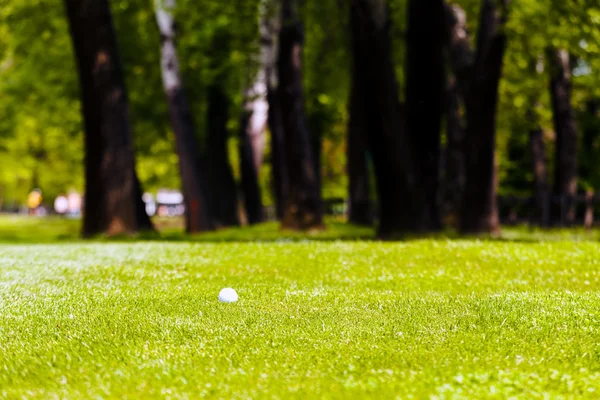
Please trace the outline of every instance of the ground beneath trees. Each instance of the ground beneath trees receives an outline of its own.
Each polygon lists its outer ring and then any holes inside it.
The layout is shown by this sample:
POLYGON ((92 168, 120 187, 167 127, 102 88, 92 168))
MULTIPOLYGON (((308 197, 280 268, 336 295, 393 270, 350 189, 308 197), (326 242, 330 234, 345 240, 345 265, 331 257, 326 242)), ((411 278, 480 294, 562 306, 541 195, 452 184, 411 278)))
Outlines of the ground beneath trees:
MULTIPOLYGON (((594 241, 526 241, 524 232, 513 233, 519 240, 492 241, 427 239, 395 243, 340 241, 278 241, 265 233, 272 228, 258 228, 271 242, 243 243, 241 231, 221 233, 227 242, 217 243, 218 233, 203 242, 168 241, 23 244, 0 244, 0 397, 7 398, 146 398, 150 397, 293 398, 489 397, 599 397, 600 389, 600 248, 594 241), (235 287, 241 298, 237 304, 221 304, 216 300, 220 288, 235 287)), ((336 228, 325 238, 332 239, 336 228)))

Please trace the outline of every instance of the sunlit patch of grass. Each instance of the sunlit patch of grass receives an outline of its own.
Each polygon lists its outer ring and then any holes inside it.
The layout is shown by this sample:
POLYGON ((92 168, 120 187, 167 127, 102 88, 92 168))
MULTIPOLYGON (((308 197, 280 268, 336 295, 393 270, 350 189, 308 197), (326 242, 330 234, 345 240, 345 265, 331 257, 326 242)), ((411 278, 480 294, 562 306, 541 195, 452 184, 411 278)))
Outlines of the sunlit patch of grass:
POLYGON ((411 398, 477 398, 517 396, 523 398, 599 398, 600 385, 600 248, 595 242, 516 242, 430 239, 396 243, 361 242, 223 243, 148 242, 144 243, 86 243, 39 245, 0 245, 0 398, 196 398, 203 396, 226 398, 411 398), (241 298, 237 304, 221 304, 216 300, 220 288, 235 287, 241 298))

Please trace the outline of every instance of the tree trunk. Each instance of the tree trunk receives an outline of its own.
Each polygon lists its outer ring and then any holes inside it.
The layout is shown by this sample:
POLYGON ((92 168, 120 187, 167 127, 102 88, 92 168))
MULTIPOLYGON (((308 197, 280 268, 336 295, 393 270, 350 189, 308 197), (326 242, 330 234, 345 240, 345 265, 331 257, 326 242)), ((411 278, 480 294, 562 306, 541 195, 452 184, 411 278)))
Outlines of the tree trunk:
POLYGON ((283 0, 282 7, 282 26, 280 34, 278 61, 279 85, 279 98, 281 105, 281 113, 285 138, 285 153, 290 186, 282 223, 284 229, 302 230, 319 229, 323 227, 321 199, 318 183, 310 134, 308 130, 305 112, 301 62, 304 33, 303 26, 298 17, 296 7, 295 0, 283 0))
MULTIPOLYGON (((264 134, 253 130, 253 111, 244 110, 242 116, 240 126, 240 156, 241 186, 247 221, 250 225, 259 223, 263 221, 263 211, 259 179, 260 166, 263 161, 256 161, 262 159, 262 152, 264 147, 264 143, 260 144, 256 142, 264 138, 264 134)), ((269 111, 265 109, 265 114, 269 111)))
POLYGON ((441 130, 445 73, 444 63, 445 13, 443 0, 410 0, 408 6, 407 60, 406 69, 406 82, 407 132, 415 146, 415 153, 425 194, 427 213, 431 216, 430 225, 426 228, 431 231, 441 230, 439 206, 439 185, 441 130))
POLYGON ((464 102, 465 96, 470 90, 470 84, 472 79, 473 65, 475 56, 471 44, 470 35, 467 26, 466 13, 459 5, 446 5, 447 44, 450 64, 456 80, 457 91, 464 102))
POLYGON ((529 132, 529 141, 532 158, 533 188, 538 222, 541 227, 549 227, 549 222, 550 212, 548 177, 548 166, 546 149, 544 141, 543 131, 535 117, 534 111, 530 109, 528 117, 530 125, 529 132))
POLYGON ((265 145, 265 131, 268 119, 267 85, 265 72, 262 64, 252 87, 245 92, 244 108, 240 128, 240 154, 241 184, 248 223, 255 224, 263 221, 263 210, 259 179, 261 166, 263 161, 263 153, 265 145))
POLYGON ((285 140, 283 130, 283 124, 277 86, 270 86, 268 90, 269 114, 269 128, 271 135, 271 163, 273 178, 273 190, 275 201, 276 215, 278 220, 283 221, 285 205, 289 196, 289 192, 290 184, 287 170, 287 166, 285 152, 285 140))
POLYGON ((145 228, 152 229, 152 225, 147 215, 139 211, 141 204, 141 190, 135 170, 135 162, 127 93, 119 58, 110 8, 107 0, 64 0, 78 69, 81 91, 81 99, 85 132, 85 211, 83 223, 83 235, 88 236, 103 233, 110 235, 130 234, 145 228))
POLYGON ((136 213, 136 217, 139 225, 138 228, 139 230, 148 232, 149 231, 153 231, 154 227, 150 218, 146 210, 146 205, 143 199, 143 195, 144 193, 142 189, 141 183, 136 173, 135 178, 135 197, 137 202, 136 213))
POLYGON ((250 224, 258 223, 263 221, 263 209, 259 178, 263 160, 263 156, 266 139, 265 134, 269 118, 269 104, 268 100, 269 76, 274 67, 275 53, 274 32, 274 21, 275 9, 273 0, 261 0, 260 7, 259 32, 260 36, 260 52, 256 60, 258 68, 253 84, 245 92, 244 114, 242 118, 241 129, 241 147, 240 152, 242 183, 242 189, 247 217, 250 224))
POLYGON ((450 75, 447 83, 446 96, 446 144, 444 161, 443 198, 443 214, 445 219, 452 225, 458 227, 458 217, 464 185, 465 178, 464 163, 464 128, 463 117, 460 110, 461 98, 455 77, 450 75))
POLYGON ((567 50, 549 48, 547 54, 548 61, 551 73, 550 89, 553 114, 554 129, 556 134, 556 152, 553 193, 559 201, 557 206, 553 207, 553 220, 560 225, 572 225, 575 219, 575 210, 574 199, 577 189, 577 130, 575 118, 571 102, 571 70, 569 54, 567 50))
POLYGON ((308 122, 309 130, 311 133, 311 146, 313 153, 314 167, 316 178, 316 184, 319 195, 321 212, 322 214, 324 212, 323 208, 322 193, 322 159, 321 161, 322 154, 323 132, 324 130, 322 120, 320 120, 320 116, 313 116, 314 119, 311 124, 310 117, 308 117, 308 122))
POLYGON ((419 170, 414 159, 413 145, 405 130, 405 116, 398 98, 398 90, 388 31, 389 25, 387 4, 382 0, 352 0, 350 11, 352 42, 352 58, 353 72, 356 76, 354 82, 360 84, 360 88, 354 88, 364 94, 365 111, 369 129, 368 144, 373 161, 379 204, 379 219, 378 236, 384 238, 396 237, 404 234, 427 231, 432 224, 433 219, 429 211, 421 183, 419 170))
POLYGON ((358 225, 371 225, 373 222, 370 199, 369 182, 369 175, 367 159, 367 138, 369 133, 368 114, 368 106, 365 102, 365 95, 361 90, 365 88, 361 81, 365 78, 357 73, 357 69, 353 67, 352 76, 352 84, 350 98, 350 118, 348 126, 347 153, 347 167, 349 178, 349 222, 358 225))
POLYGON ((202 159, 189 106, 184 91, 179 70, 179 64, 176 50, 175 23, 171 13, 175 5, 175 0, 155 0, 155 4, 157 21, 161 36, 161 66, 163 83, 166 95, 169 115, 175 138, 176 149, 179 159, 179 164, 186 214, 185 213, 186 232, 193 233, 211 230, 213 225, 209 217, 207 194, 206 165, 202 159))
POLYGON ((271 52, 265 55, 265 73, 267 81, 268 125, 271 136, 271 153, 272 187, 275 203, 276 215, 278 220, 283 220, 285 204, 289 196, 289 183, 285 153, 285 143, 279 95, 279 80, 277 67, 278 51, 278 41, 281 25, 281 11, 279 7, 279 1, 273 0, 264 0, 265 10, 261 17, 261 41, 265 49, 271 49, 271 52))
POLYGON ((506 47, 506 36, 504 32, 508 0, 502 0, 498 9, 495 0, 484 0, 481 12, 477 44, 477 53, 472 72, 473 77, 465 93, 465 100, 467 115, 467 128, 465 134, 465 155, 466 175, 465 190, 461 209, 460 230, 469 234, 496 233, 500 231, 496 197, 496 187, 497 183, 495 159, 495 137, 499 82, 502 74, 503 59, 506 47))
POLYGON ((446 5, 445 9, 447 30, 446 34, 448 59, 451 66, 452 72, 448 74, 448 79, 446 87, 446 128, 447 142, 445 152, 443 202, 444 212, 444 217, 448 223, 458 228, 460 212, 466 179, 464 146, 466 125, 465 96, 469 90, 474 58, 470 37, 467 27, 466 13, 459 5, 446 5))
POLYGON ((596 166, 596 162, 598 155, 596 144, 600 133, 600 115, 599 102, 597 98, 593 97, 586 101, 585 111, 580 121, 581 125, 581 133, 580 150, 578 153, 578 172, 579 178, 589 186, 592 182, 597 181, 598 174, 598 170, 596 166))
POLYGON ((217 227, 239 226, 238 211, 237 189, 229 161, 227 144, 228 134, 226 125, 229 117, 229 101, 220 84, 218 81, 210 85, 208 89, 207 132, 207 162, 209 166, 209 189, 211 217, 213 224, 217 227))

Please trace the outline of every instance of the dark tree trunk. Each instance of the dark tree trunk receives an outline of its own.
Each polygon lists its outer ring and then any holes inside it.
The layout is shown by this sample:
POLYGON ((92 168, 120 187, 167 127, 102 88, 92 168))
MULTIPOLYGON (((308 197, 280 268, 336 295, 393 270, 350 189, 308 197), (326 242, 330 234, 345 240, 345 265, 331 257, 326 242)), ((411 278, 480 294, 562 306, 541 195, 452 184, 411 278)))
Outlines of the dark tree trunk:
POLYGON ((146 205, 143 199, 143 189, 136 173, 135 180, 135 198, 137 199, 136 216, 139 226, 139 230, 144 231, 153 231, 154 227, 150 218, 146 211, 146 205))
POLYGON ((464 102, 466 94, 470 91, 470 84, 472 80, 473 66, 475 56, 471 47, 470 35, 467 26, 466 14, 460 6, 456 5, 446 5, 447 44, 450 64, 456 80, 456 89, 464 102))
POLYGON ((443 199, 444 217, 447 222, 456 227, 459 225, 459 217, 466 177, 464 147, 466 121, 465 108, 465 95, 469 90, 469 85, 472 71, 474 56, 467 27, 466 14, 458 5, 445 5, 446 23, 447 56, 452 70, 448 75, 446 90, 446 128, 447 142, 445 150, 444 179, 443 199))
POLYGON ((261 40, 263 47, 272 50, 265 58, 265 72, 267 83, 268 125, 271 136, 271 153, 272 187, 275 203, 276 216, 279 221, 283 220, 285 205, 289 195, 289 183, 285 153, 285 142, 279 95, 279 80, 277 67, 278 49, 276 45, 281 27, 281 12, 278 8, 279 2, 275 0, 265 0, 266 13, 261 20, 261 40))
POLYGON ((229 160, 227 144, 228 134, 226 125, 229 117, 229 101, 227 97, 219 83, 214 83, 208 89, 207 132, 207 160, 209 172, 209 202, 211 213, 210 217, 215 227, 226 227, 239 225, 238 212, 237 190, 229 160))
POLYGON ((273 190, 275 201, 276 215, 278 220, 283 220, 285 205, 289 196, 289 189, 290 185, 287 171, 287 167, 285 151, 285 142, 281 112, 281 108, 277 88, 270 85, 268 91, 269 113, 269 128, 271 135, 271 163, 273 178, 273 190))
POLYGON ((350 118, 348 128, 347 151, 347 167, 349 178, 349 222, 354 224, 363 225, 371 225, 373 221, 370 200, 368 163, 367 158, 367 138, 369 133, 368 114, 368 106, 365 102, 365 94, 360 91, 365 88, 361 81, 365 78, 357 73, 357 69, 353 67, 351 92, 350 99, 350 118))
POLYGON ((504 32, 508 0, 502 0, 497 8, 495 0, 484 0, 481 12, 477 44, 477 53, 472 72, 473 76, 465 92, 465 99, 467 115, 467 126, 465 134, 465 158, 466 176, 465 189, 461 208, 460 229, 464 234, 496 233, 500 230, 496 197, 496 189, 497 181, 495 159, 495 136, 499 81, 502 73, 503 59, 506 47, 506 36, 504 32))
POLYGON ((206 166, 201 156, 199 144, 196 138, 194 125, 189 105, 186 98, 181 80, 176 49, 175 22, 171 13, 175 5, 174 0, 164 0, 162 5, 159 0, 156 3, 156 13, 158 26, 161 34, 161 68, 171 125, 174 133, 176 149, 178 155, 183 194, 184 195, 186 232, 195 233, 213 229, 213 224, 209 217, 207 193, 206 166))
MULTIPOLYGON (((255 142, 259 137, 253 135, 251 125, 252 113, 244 110, 240 124, 240 159, 241 181, 241 187, 243 195, 244 205, 247 220, 249 224, 256 224, 263 221, 263 211, 260 187, 259 182, 259 172, 262 155, 262 146, 255 142)), ((261 137, 264 134, 260 133, 261 137)))
POLYGON ((537 217, 538 222, 541 227, 548 227, 550 222, 550 212, 548 176, 548 166, 546 148, 543 135, 543 131, 534 115, 536 111, 530 110, 528 114, 529 124, 529 140, 532 159, 533 185, 534 197, 536 205, 537 217))
POLYGON ((322 107, 318 105, 313 109, 313 113, 307 116, 308 122, 308 128, 311 135, 310 139, 311 141, 311 146, 313 153, 314 167, 316 178, 316 183, 321 201, 320 206, 321 213, 324 213, 324 204, 322 200, 322 178, 323 174, 322 165, 322 154, 323 134, 327 128, 326 129, 327 117, 322 107))
POLYGON ((571 68, 568 50, 550 48, 547 53, 548 62, 551 73, 550 89, 553 114, 554 129, 556 134, 556 141, 555 148, 556 152, 553 194, 558 201, 552 212, 554 223, 562 225, 571 225, 575 219, 574 199, 577 189, 577 130, 575 118, 571 102, 571 68))
POLYGON ((596 145, 597 141, 600 136, 600 110, 598 106, 599 103, 597 98, 590 98, 586 103, 586 108, 581 121, 581 149, 578 155, 578 163, 579 179, 589 182, 596 179, 598 172, 596 165, 596 161, 598 157, 598 153, 596 149, 596 145))
POLYGON ((87 236, 103 233, 110 235, 133 233, 145 228, 152 229, 152 225, 147 215, 139 211, 141 203, 139 182, 135 170, 135 162, 127 93, 121 68, 114 29, 108 1, 104 0, 64 0, 78 69, 81 91, 81 99, 85 132, 85 194, 83 234, 87 236))
POLYGON ((378 237, 390 238, 409 233, 428 231, 431 226, 433 219, 429 211, 421 183, 419 170, 414 160, 413 144, 405 130, 405 116, 398 98, 398 88, 390 45, 388 9, 384 1, 352 0, 350 12, 352 39, 352 54, 353 72, 357 77, 354 81, 359 83, 361 88, 354 88, 364 94, 365 111, 369 129, 368 143, 373 162, 379 203, 379 218, 378 237))
POLYGON ((443 213, 446 220, 452 225, 458 227, 458 217, 465 179, 464 162, 464 128, 463 117, 460 110, 461 98, 457 84, 454 76, 450 76, 447 83, 446 96, 446 144, 444 161, 443 198, 443 213))
POLYGON ((258 66, 258 70, 254 78, 244 94, 244 110, 241 122, 240 154, 241 170, 241 183, 247 219, 250 224, 262 222, 264 218, 260 182, 260 171, 263 161, 263 156, 266 139, 266 132, 269 116, 269 104, 268 100, 269 80, 274 68, 276 28, 276 5, 273 0, 261 0, 259 28, 260 36, 260 50, 254 61, 258 66))
MULTIPOLYGON (((322 159, 321 161, 322 153, 322 148, 323 130, 322 123, 315 124, 315 129, 311 130, 311 145, 314 156, 313 158, 314 162, 314 166, 316 178, 316 182, 317 188, 319 195, 319 199, 321 199, 320 206, 321 210, 323 208, 322 195, 322 159)), ((322 214, 323 210, 320 211, 322 214)))
POLYGON ((464 146, 466 122, 465 99, 466 93, 469 92, 472 75, 474 56, 471 46, 470 35, 467 28, 466 13, 459 5, 445 5, 447 36, 447 56, 453 72, 448 74, 448 80, 446 88, 446 128, 447 142, 445 152, 443 202, 445 220, 455 227, 459 227, 460 213, 466 178, 464 146))
POLYGON ((303 26, 298 17, 295 0, 283 0, 282 7, 282 26, 280 34, 278 61, 279 85, 279 98, 281 105, 281 113, 285 138, 285 152, 289 182, 289 197, 286 202, 282 224, 283 229, 305 230, 322 228, 323 224, 321 205, 321 199, 310 134, 308 128, 305 113, 301 63, 304 34, 303 26))
POLYGON ((249 224, 255 224, 263 221, 263 209, 259 179, 260 170, 263 160, 263 153, 265 145, 265 133, 268 117, 267 86, 265 71, 262 65, 253 85, 245 93, 245 102, 240 125, 240 157, 241 185, 247 220, 249 224))
POLYGON ((445 10, 443 0, 410 0, 408 6, 407 60, 406 69, 406 82, 407 132, 415 146, 415 153, 422 180, 420 184, 424 187, 427 212, 431 216, 429 230, 434 231, 441 230, 439 206, 439 186, 441 127, 443 109, 444 73, 445 10))
MULTIPOLYGON (((597 98, 592 98, 586 102, 586 109, 585 116, 583 121, 582 138, 581 144, 582 150, 580 157, 580 176, 585 178, 591 180, 597 177, 596 161, 598 156, 595 144, 600 132, 600 112, 597 98)), ((588 229, 592 229, 594 222, 595 194, 593 190, 588 190, 586 194, 586 208, 584 218, 584 226, 588 229)))

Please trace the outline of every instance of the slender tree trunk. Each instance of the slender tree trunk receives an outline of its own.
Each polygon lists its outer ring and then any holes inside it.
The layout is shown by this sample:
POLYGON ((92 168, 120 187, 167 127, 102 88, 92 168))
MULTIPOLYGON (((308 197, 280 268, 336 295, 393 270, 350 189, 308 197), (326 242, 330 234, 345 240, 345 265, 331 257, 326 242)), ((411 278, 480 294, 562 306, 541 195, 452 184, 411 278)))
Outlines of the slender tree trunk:
POLYGON ((146 211, 146 205, 143 199, 143 195, 144 193, 142 189, 141 183, 136 173, 135 180, 135 197, 137 202, 136 213, 136 217, 139 224, 139 230, 144 231, 153 231, 154 227, 150 218, 146 211))
POLYGON ((546 149, 543 135, 543 131, 535 117, 534 111, 530 109, 528 117, 530 125, 529 132, 529 137, 530 149, 532 157, 533 187, 534 195, 538 217, 538 222, 541 227, 548 227, 550 214, 548 175, 548 166, 546 149))
POLYGON ((322 163, 321 159, 322 155, 323 131, 324 130, 323 123, 319 116, 315 116, 315 119, 320 119, 311 121, 309 116, 308 121, 309 130, 311 133, 311 146, 313 153, 314 166, 316 178, 316 183, 320 201, 319 207, 321 208, 321 213, 323 213, 322 188, 322 163))
POLYGON ((175 22, 171 13, 175 5, 175 0, 155 0, 157 22, 161 35, 161 66, 163 83, 166 95, 169 115, 175 138, 176 149, 179 159, 179 165, 186 212, 185 217, 187 233, 193 233, 211 230, 213 225, 209 217, 207 194, 206 165, 200 154, 199 144, 196 138, 194 126, 190 108, 185 95, 179 71, 179 64, 176 51, 175 22))
POLYGON ((273 0, 261 0, 260 8, 259 31, 260 35, 260 53, 255 62, 259 66, 253 83, 245 92, 244 114, 242 118, 241 129, 241 147, 240 151, 242 183, 242 189, 247 217, 250 224, 261 222, 263 218, 263 209, 259 179, 263 158, 264 149, 266 141, 265 132, 268 124, 269 110, 268 94, 269 86, 269 73, 273 68, 275 49, 273 29, 273 20, 275 13, 273 0))
POLYGON ((285 206, 282 227, 286 229, 305 230, 322 228, 323 224, 321 205, 321 200, 310 134, 308 130, 305 112, 301 62, 304 33, 303 26, 298 17, 295 0, 283 0, 282 7, 282 27, 280 34, 278 61, 279 85, 279 96, 283 126, 285 134, 285 142, 287 169, 290 184, 289 189, 289 197, 285 206))
POLYGON ((361 91, 365 88, 361 81, 365 78, 358 74, 357 68, 353 68, 352 75, 352 83, 350 99, 350 118, 348 128, 347 151, 347 166, 349 178, 349 222, 354 224, 363 225, 371 225, 373 222, 370 199, 369 182, 369 175, 367 159, 367 138, 369 133, 368 114, 368 106, 365 102, 365 94, 361 91))
POLYGON ((458 217, 464 185, 465 178, 464 163, 464 154, 463 150, 464 142, 464 126, 463 119, 460 108, 461 98, 455 77, 452 75, 448 78, 446 93, 446 144, 444 161, 443 200, 443 213, 446 219, 454 226, 458 225, 458 217))
POLYGON ((446 5, 446 19, 449 60, 456 80, 456 90, 463 101, 465 101, 465 96, 470 90, 472 78, 475 55, 471 46, 471 41, 469 32, 467 26, 466 13, 459 5, 446 5))
POLYGON ((229 101, 219 82, 213 84, 208 88, 207 137, 207 162, 209 166, 209 189, 211 217, 213 224, 217 227, 239 226, 238 211, 237 189, 229 161, 227 143, 228 136, 227 125, 229 114, 229 101))
POLYGON ((379 218, 378 237, 390 238, 409 233, 428 231, 431 226, 433 218, 429 212, 424 191, 421 185, 420 173, 414 158, 413 145, 405 129, 405 115, 398 98, 398 91, 388 29, 389 25, 388 10, 385 0, 352 0, 350 11, 352 47, 353 73, 360 77, 356 79, 364 96, 369 129, 368 143, 374 166, 379 206, 379 218))
POLYGON ((81 99, 85 132, 85 210, 82 233, 86 236, 102 233, 110 235, 123 234, 130 234, 145 228, 151 229, 152 225, 147 214, 138 211, 141 203, 139 182, 135 170, 135 162, 127 93, 121 68, 110 8, 107 0, 64 0, 78 69, 81 91, 81 99))
POLYGON ((477 45, 477 54, 473 68, 473 77, 465 93, 467 116, 467 128, 465 134, 465 155, 466 175, 465 190, 461 209, 460 228, 461 232, 471 234, 496 233, 500 230, 496 197, 496 189, 497 181, 495 159, 495 136, 499 81, 502 73, 503 59, 506 47, 506 37, 504 30, 506 19, 508 0, 501 0, 499 9, 495 0, 484 0, 481 12, 477 45))
POLYGON ((600 111, 598 98, 593 97, 586 101, 586 106, 585 111, 581 120, 581 133, 580 150, 578 153, 578 169, 579 179, 589 184, 591 181, 595 181, 599 175, 596 164, 598 157, 598 153, 596 144, 600 133, 600 111))
POLYGON ((244 110, 241 120, 240 127, 240 155, 241 187, 243 196, 244 206, 248 223, 252 225, 263 221, 263 211, 259 179, 260 166, 263 161, 256 161, 262 159, 262 154, 264 143, 260 144, 256 142, 264 138, 264 134, 254 130, 252 126, 253 124, 252 111, 244 110))
POLYGON ((283 130, 283 124, 277 86, 270 86, 268 91, 269 113, 269 128, 271 135, 271 163, 273 178, 273 190, 275 201, 276 215, 278 220, 283 220, 285 205, 289 196, 290 184, 287 169, 285 150, 285 140, 283 130))
POLYGON ((278 220, 283 220, 285 205, 289 196, 289 182, 285 152, 285 142, 279 95, 279 81, 277 65, 278 55, 278 42, 281 26, 281 12, 279 0, 265 0, 265 18, 261 20, 261 41, 265 47, 271 49, 270 53, 266 54, 265 61, 265 73, 267 80, 268 125, 271 136, 271 153, 272 187, 275 203, 276 215, 278 220))
POLYGON ((439 207, 439 185, 441 130, 445 74, 444 61, 445 19, 444 0, 409 0, 408 9, 407 57, 406 80, 407 131, 415 146, 416 158, 422 179, 421 184, 425 188, 426 204, 431 219, 430 232, 442 229, 439 207))
POLYGON ((445 5, 447 36, 447 56, 452 69, 447 82, 446 91, 446 126, 447 142, 445 150, 444 181, 444 190, 443 199, 445 219, 451 224, 458 227, 459 223, 459 216, 466 179, 464 146, 466 125, 465 96, 470 89, 474 58, 470 37, 467 27, 466 13, 459 5, 445 5))
POLYGON ((558 207, 554 207, 553 220, 561 225, 570 225, 574 223, 575 217, 575 209, 574 200, 577 189, 577 128, 574 113, 571 104, 571 70, 569 53, 566 49, 550 49, 546 52, 551 73, 550 89, 554 126, 556 137, 556 154, 553 193, 559 200, 558 207))

